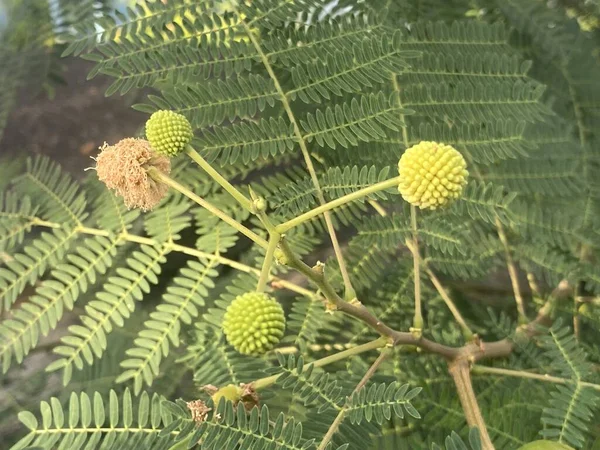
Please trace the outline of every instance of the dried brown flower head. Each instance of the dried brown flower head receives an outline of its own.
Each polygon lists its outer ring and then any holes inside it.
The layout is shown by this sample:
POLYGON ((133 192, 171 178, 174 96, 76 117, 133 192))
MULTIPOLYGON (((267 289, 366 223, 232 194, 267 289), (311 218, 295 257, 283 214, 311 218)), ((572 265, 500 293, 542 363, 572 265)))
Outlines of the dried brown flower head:
POLYGON ((242 401, 244 405, 246 410, 249 411, 256 406, 260 406, 260 400, 259 396, 252 383, 247 384, 241 384, 242 390, 242 401))
POLYGON ((126 138, 111 146, 105 143, 101 148, 101 152, 96 159, 96 170, 99 178, 109 188, 115 190, 117 194, 123 197, 125 204, 128 208, 139 208, 145 211, 152 209, 157 205, 167 192, 168 186, 157 182, 150 177, 147 172, 152 167, 166 174, 170 173, 171 167, 170 159, 154 152, 148 141, 142 139, 126 138))
POLYGON ((207 419, 209 411, 212 409, 207 406, 204 401, 200 400, 194 400, 196 401, 187 402, 186 405, 190 411, 192 416, 192 420, 198 424, 202 423, 207 419))

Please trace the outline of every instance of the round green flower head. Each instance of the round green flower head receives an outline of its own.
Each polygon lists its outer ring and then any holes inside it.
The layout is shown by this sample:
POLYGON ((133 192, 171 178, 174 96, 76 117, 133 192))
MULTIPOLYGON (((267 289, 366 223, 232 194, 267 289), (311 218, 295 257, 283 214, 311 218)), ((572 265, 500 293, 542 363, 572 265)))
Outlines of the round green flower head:
POLYGON ((399 190, 405 200, 413 205, 423 209, 435 209, 445 205, 454 199, 459 198, 467 181, 468 172, 466 168, 466 163, 462 155, 453 147, 445 144, 427 141, 423 141, 405 150, 399 162, 398 167, 401 180, 399 190))
POLYGON ((283 336, 285 327, 285 317, 281 305, 273 298, 263 293, 250 292, 236 297, 226 310, 223 322, 223 329, 228 342, 239 352, 246 355, 260 355, 273 348, 283 336))
POLYGON ((160 110, 152 114, 146 125, 146 136, 151 145, 156 152, 171 157, 175 156, 181 152, 189 143, 193 137, 192 127, 186 117, 180 114, 167 110, 160 110))

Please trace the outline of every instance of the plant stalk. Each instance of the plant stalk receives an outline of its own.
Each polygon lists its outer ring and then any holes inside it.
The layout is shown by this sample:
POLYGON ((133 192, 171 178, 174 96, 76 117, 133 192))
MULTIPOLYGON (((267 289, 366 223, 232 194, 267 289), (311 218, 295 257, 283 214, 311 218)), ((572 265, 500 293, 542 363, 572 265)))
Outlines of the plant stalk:
POLYGON ((175 189, 209 211, 222 220, 249 238, 257 244, 264 248, 268 248, 268 242, 246 227, 207 201, 203 199, 179 183, 163 173, 151 167, 147 173, 156 180, 165 184, 175 189))
MULTIPOLYGON (((355 355, 386 346, 388 344, 388 340, 382 337, 375 340, 325 357, 311 363, 315 367, 322 367, 339 361, 355 355)), ((274 384, 281 375, 282 374, 278 374, 256 380, 252 384, 255 390, 264 389, 274 384)))
POLYGON ((187 155, 193 160, 212 178, 225 190, 233 197, 237 200, 240 205, 249 211, 253 212, 252 202, 226 179, 205 160, 195 149, 190 146, 188 146, 186 150, 187 155))
POLYGON ((258 292, 264 292, 267 282, 270 276, 271 267, 272 267, 274 253, 278 245, 280 238, 281 237, 279 233, 274 232, 270 234, 269 241, 259 278, 256 290, 258 292))
MULTIPOLYGON (((462 328, 464 337, 468 342, 475 335, 468 325, 445 288, 437 277, 429 267, 426 261, 422 260, 421 262, 426 272, 432 283, 446 304, 448 308, 461 328, 462 328)), ((414 254, 412 243, 406 242, 409 249, 414 254)))
POLYGON ((372 185, 329 202, 321 205, 295 218, 281 224, 276 227, 276 230, 281 233, 284 233, 301 224, 314 218, 315 217, 333 209, 364 197, 373 193, 393 187, 398 185, 400 180, 399 176, 372 185))
POLYGON ((521 292, 518 276, 518 272, 510 251, 507 237, 503 226, 497 215, 495 220, 499 238, 503 246, 507 263, 507 266, 516 302, 520 323, 527 323, 528 321, 527 315, 525 310, 524 301, 521 292))
MULTIPOLYGON (((299 145, 319 201, 322 205, 326 203, 306 142, 291 107, 289 100, 280 83, 267 56, 263 50, 259 41, 246 22, 241 19, 241 23, 247 36, 257 52, 266 70, 270 77, 279 96, 289 121, 292 125, 296 139, 299 145)), ((323 213, 327 229, 331 239, 333 248, 337 259, 344 284, 346 298, 355 298, 355 292, 352 286, 348 273, 346 265, 331 217, 328 211, 323 213)))
POLYGON ((478 427, 482 443, 482 450, 496 450, 489 435, 485 422, 480 410, 472 384, 470 373, 470 369, 468 360, 464 358, 459 358, 449 364, 449 371, 455 384, 457 391, 467 422, 470 427, 478 427))
POLYGON ((421 262, 418 239, 417 214, 416 207, 411 204, 411 217, 413 256, 414 284, 414 295, 415 307, 413 323, 413 332, 418 336, 422 335, 423 325, 421 298, 421 292, 420 269, 421 262))
POLYGON ((600 391, 600 385, 594 383, 579 381, 553 376, 546 374, 541 374, 524 371, 506 369, 475 365, 472 369, 473 373, 482 374, 489 374, 493 375, 515 377, 535 380, 565 385, 572 384, 579 384, 580 386, 589 388, 600 391))

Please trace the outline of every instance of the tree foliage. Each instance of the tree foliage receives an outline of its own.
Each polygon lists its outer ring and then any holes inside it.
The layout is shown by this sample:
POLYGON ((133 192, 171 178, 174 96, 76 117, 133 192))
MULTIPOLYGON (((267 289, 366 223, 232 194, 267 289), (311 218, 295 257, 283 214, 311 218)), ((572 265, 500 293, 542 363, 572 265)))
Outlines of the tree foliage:
MULTIPOLYGON (((600 186, 595 175, 599 168, 600 34, 591 24, 599 9, 586 3, 506 0, 453 1, 190 0, 144 1, 122 11, 98 15, 90 2, 76 9, 61 1, 53 6, 66 18, 47 31, 65 42, 64 56, 79 56, 94 63, 90 75, 113 79, 105 95, 121 95, 138 88, 152 91, 135 109, 148 114, 168 108, 187 117, 195 133, 190 146, 234 188, 182 155, 173 159, 171 177, 178 183, 152 212, 130 210, 92 174, 81 183, 43 156, 0 165, 0 352, 3 376, 14 377, 50 333, 64 329, 41 382, 49 382, 57 370, 69 395, 56 395, 33 412, 21 411, 18 417, 27 430, 13 448, 286 449, 290 450, 433 449, 514 449, 541 437, 582 450, 598 439, 599 404, 600 272, 596 263, 600 240, 600 186), (470 180, 461 197, 444 209, 416 212, 388 181, 396 177, 398 160, 406 149, 422 141, 444 142, 459 151, 467 161, 470 180), (286 336, 275 350, 259 357, 241 356, 229 345, 221 327, 226 309, 236 297, 260 286, 279 299, 287 314, 286 336), (211 390, 232 384, 250 389, 240 401, 212 401, 211 390), (471 286, 507 270, 510 275, 498 294, 471 286), (280 227, 290 223, 275 254, 262 243, 276 235, 264 219, 280 227), (226 224, 204 208, 197 195, 232 219, 226 224), (251 209, 231 196, 231 188, 250 198, 251 209), (342 257, 323 251, 340 238, 342 257), (64 315, 73 311, 78 319, 64 328, 64 315)), ((0 133, 25 68, 8 72, 0 68, 0 133)), ((0 58, 9 61, 16 49, 2 45, 0 58)), ((23 54, 41 48, 30 44, 17 48, 23 54)))

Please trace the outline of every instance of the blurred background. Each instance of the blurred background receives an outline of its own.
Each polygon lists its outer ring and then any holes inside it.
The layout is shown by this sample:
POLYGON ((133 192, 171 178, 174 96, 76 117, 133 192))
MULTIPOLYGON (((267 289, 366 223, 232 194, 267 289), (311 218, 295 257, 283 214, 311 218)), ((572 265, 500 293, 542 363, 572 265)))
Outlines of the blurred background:
POLYGON ((113 142, 136 133, 145 120, 146 115, 130 109, 130 105, 137 102, 146 93, 137 91, 125 96, 105 97, 104 93, 110 82, 105 76, 86 81, 87 75, 94 64, 76 57, 60 58, 66 42, 73 31, 72 24, 115 8, 122 9, 135 2, 128 0, 0 0, 0 102, 0 157, 42 154, 50 156, 77 177, 83 175, 83 169, 90 165, 90 158, 104 141, 113 142))

